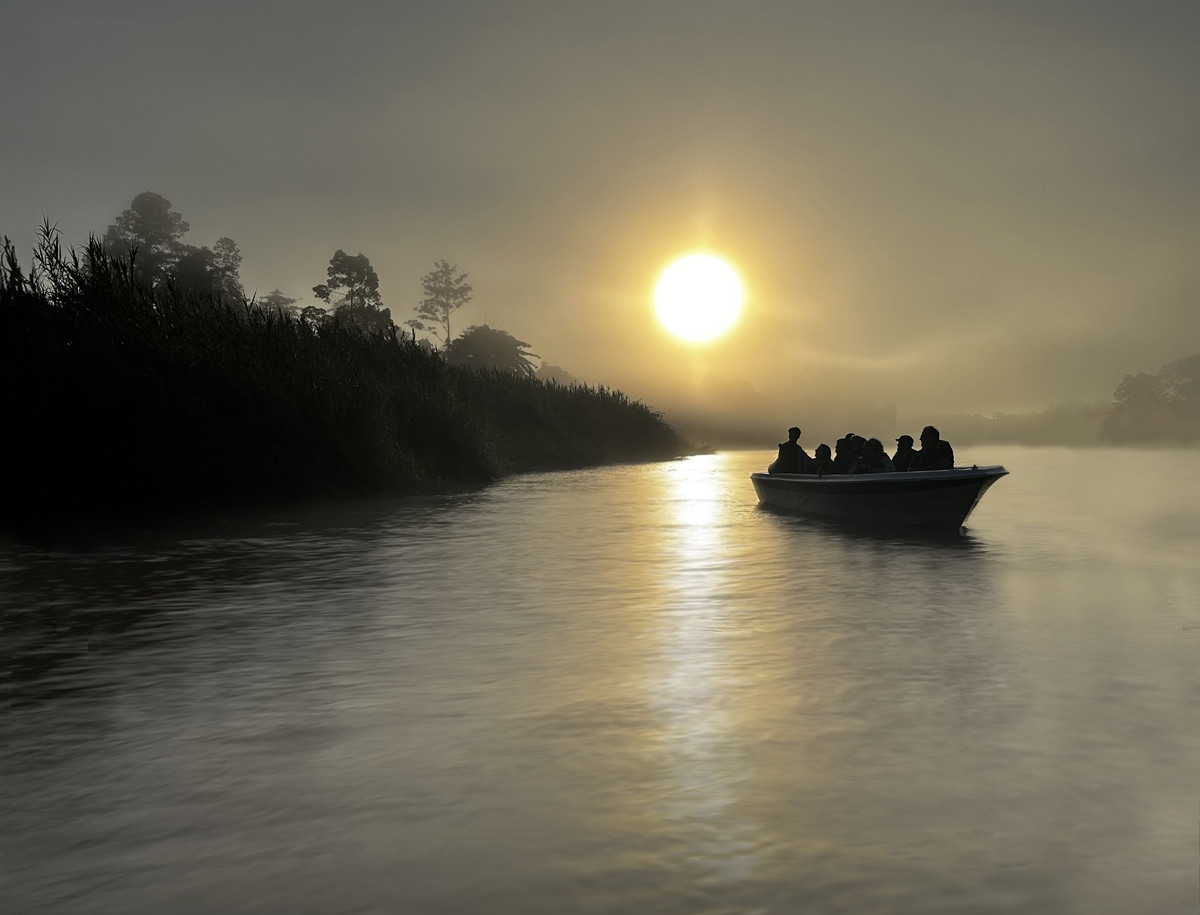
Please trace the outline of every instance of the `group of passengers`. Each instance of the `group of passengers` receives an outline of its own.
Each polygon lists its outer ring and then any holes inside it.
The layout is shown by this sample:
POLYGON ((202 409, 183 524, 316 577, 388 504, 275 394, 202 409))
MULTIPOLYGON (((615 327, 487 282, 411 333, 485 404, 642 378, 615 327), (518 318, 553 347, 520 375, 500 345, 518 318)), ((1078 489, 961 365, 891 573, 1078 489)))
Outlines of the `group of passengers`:
POLYGON ((898 438, 896 452, 889 457, 879 439, 867 438, 851 433, 838 440, 833 450, 825 443, 818 445, 812 457, 799 444, 801 431, 797 426, 788 429, 789 441, 779 444, 778 458, 768 467, 768 473, 847 474, 945 470, 953 469, 954 463, 953 449, 948 442, 941 439, 939 431, 934 426, 925 426, 920 435, 921 449, 915 450, 912 436, 903 435, 898 438))

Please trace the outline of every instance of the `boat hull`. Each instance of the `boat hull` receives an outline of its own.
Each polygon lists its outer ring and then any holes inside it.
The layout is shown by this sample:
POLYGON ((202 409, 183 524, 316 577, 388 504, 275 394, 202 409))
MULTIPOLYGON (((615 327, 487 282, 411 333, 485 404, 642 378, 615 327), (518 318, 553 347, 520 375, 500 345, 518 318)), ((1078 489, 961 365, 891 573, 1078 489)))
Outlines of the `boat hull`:
POLYGON ((1008 472, 1002 466, 900 473, 839 475, 783 474, 753 473, 751 478, 760 503, 774 509, 869 524, 954 529, 960 528, 988 488, 1008 472))

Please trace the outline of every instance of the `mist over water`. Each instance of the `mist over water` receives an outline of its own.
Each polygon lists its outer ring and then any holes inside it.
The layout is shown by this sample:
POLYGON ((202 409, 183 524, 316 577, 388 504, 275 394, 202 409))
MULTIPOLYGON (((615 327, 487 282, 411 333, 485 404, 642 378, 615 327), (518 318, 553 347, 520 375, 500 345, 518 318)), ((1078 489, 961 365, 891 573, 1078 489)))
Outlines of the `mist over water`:
POLYGON ((774 450, 513 478, 480 493, 430 500, 336 506, 128 535, 105 547, 0 547, 0 824, 0 898, 12 912, 636 912, 1190 912, 1200 905, 1196 764, 1200 754, 1200 509, 1200 456, 1194 452, 991 448, 959 450, 959 463, 1004 463, 1012 473, 988 492, 961 537, 874 534, 758 509, 747 474, 765 467, 774 450))

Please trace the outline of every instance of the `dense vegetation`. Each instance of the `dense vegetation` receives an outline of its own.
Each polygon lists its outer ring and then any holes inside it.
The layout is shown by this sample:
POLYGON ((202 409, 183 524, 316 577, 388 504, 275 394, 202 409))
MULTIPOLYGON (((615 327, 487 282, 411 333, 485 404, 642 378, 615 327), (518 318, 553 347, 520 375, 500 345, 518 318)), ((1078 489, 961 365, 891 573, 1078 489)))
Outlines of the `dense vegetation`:
POLYGON ((1106 417, 1101 433, 1103 439, 1117 443, 1135 443, 1170 441, 1186 444, 1200 440, 1200 355, 1193 355, 1167 364, 1153 375, 1142 373, 1124 376, 1114 393, 1114 404, 1106 417))
POLYGON ((677 433, 645 405, 609 388, 551 383, 527 375, 459 368, 395 330, 373 332, 352 321, 307 319, 210 290, 187 289, 174 282, 144 283, 133 258, 115 256, 95 239, 81 252, 64 252, 52 230, 46 228, 35 251, 33 267, 25 273, 6 239, 0 263, 0 426, 5 431, 0 466, 5 481, 0 514, 9 525, 151 510, 171 510, 205 503, 373 492, 416 493, 477 485, 511 472, 672 457, 681 449, 677 433))

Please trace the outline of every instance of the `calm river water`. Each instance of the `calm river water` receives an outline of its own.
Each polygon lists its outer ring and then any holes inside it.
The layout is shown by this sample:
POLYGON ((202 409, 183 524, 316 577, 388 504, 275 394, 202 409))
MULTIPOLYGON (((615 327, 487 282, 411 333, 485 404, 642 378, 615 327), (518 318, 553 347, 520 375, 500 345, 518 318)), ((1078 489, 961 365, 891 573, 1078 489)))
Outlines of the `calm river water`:
POLYGON ((1012 473, 988 493, 960 538, 881 537, 760 511, 747 475, 772 459, 767 451, 514 478, 481 493, 431 500, 334 507, 121 536, 102 548, 0 546, 0 911, 7 913, 689 913, 1197 913, 1200 904, 1200 452, 961 448, 960 460, 1007 464, 1012 473))

